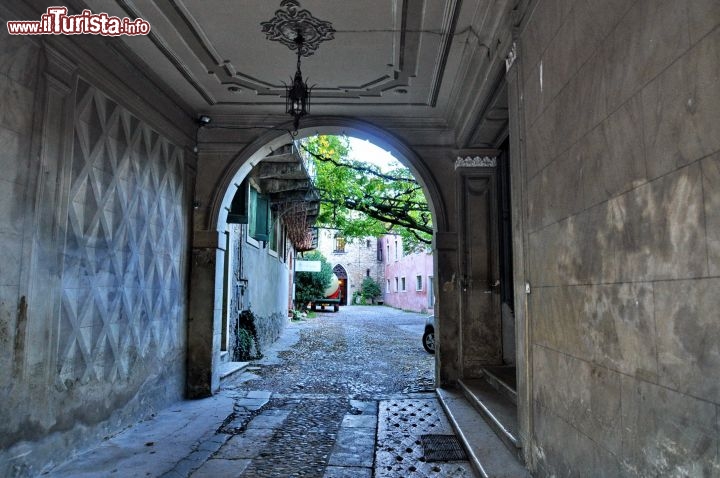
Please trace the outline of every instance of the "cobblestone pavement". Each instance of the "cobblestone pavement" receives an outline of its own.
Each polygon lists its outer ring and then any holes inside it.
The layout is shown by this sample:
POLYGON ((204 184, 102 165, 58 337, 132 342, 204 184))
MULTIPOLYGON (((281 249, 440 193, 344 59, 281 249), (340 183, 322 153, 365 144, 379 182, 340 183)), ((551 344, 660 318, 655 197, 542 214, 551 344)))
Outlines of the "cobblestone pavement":
POLYGON ((423 350, 421 342, 425 319, 424 315, 399 311, 388 307, 370 306, 342 307, 339 312, 319 312, 316 318, 290 326, 289 335, 297 337, 297 343, 273 357, 258 362, 261 368, 234 378, 224 384, 224 388, 263 390, 285 393, 301 393, 338 394, 356 399, 361 399, 404 392, 431 390, 434 384, 434 358, 423 350))
POLYGON ((353 306, 343 307, 339 313, 318 313, 316 318, 290 324, 277 342, 265 351, 265 357, 223 381, 220 392, 210 399, 184 402, 157 417, 109 440, 95 450, 56 470, 51 476, 135 476, 172 478, 233 477, 377 478, 474 477, 467 461, 428 461, 422 440, 429 435, 452 436, 452 431, 433 393, 434 358, 423 350, 421 342, 425 316, 384 307, 353 306))

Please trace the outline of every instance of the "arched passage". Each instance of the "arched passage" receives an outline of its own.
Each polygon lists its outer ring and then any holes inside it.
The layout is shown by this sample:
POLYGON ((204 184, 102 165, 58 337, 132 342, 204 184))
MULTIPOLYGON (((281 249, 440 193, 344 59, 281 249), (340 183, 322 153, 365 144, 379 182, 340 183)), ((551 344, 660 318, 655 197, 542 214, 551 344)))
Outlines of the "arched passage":
POLYGON ((333 267, 333 272, 338 280, 338 285, 340 301, 340 305, 347 305, 348 297, 348 275, 346 269, 340 264, 338 264, 333 267))
MULTIPOLYGON (((367 140, 380 147, 389 151, 401 162, 410 169, 415 177, 420 183, 429 202, 435 231, 446 231, 448 226, 447 213, 443 199, 436 182, 429 169, 418 154, 403 141, 387 131, 370 123, 352 118, 340 117, 320 117, 309 118, 303 121, 303 126, 298 132, 296 140, 319 134, 334 135, 347 135, 367 140)), ((225 170, 224 174, 214 191, 208 220, 207 229, 216 228, 221 231, 227 219, 227 210, 234 195, 233 184, 239 184, 247 175, 253 167, 269 154, 289 142, 288 128, 279 127, 265 133, 239 152, 225 170)))
MULTIPOLYGON (((220 359, 222 337, 223 291, 227 281, 225 267, 227 216, 237 187, 263 159, 290 142, 287 130, 277 128, 264 133, 244 148, 230 161, 213 189, 209 203, 209 210, 202 223, 196 224, 193 248, 193 260, 195 268, 191 278, 190 319, 188 326, 188 396, 208 396, 219 386, 218 366, 220 359)), ((337 117, 315 117, 304 122, 295 139, 321 134, 346 135, 369 141, 387 151, 409 168, 422 187, 429 204, 434 226, 434 236, 448 229, 448 221, 444 198, 430 170, 419 155, 404 142, 392 134, 372 124, 351 118, 337 117)))

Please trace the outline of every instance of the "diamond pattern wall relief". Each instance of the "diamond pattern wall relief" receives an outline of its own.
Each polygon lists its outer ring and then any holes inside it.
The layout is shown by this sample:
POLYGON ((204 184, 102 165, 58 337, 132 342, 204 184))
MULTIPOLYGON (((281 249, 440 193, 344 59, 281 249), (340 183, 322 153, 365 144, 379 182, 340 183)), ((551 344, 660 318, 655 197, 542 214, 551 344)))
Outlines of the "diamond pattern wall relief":
POLYGON ((183 317, 185 308, 182 279, 184 266, 183 252, 186 248, 187 223, 182 206, 185 202, 183 187, 183 151, 92 86, 81 81, 77 96, 74 139, 63 275, 62 307, 58 330, 57 357, 59 385, 64 386, 70 381, 88 382, 124 380, 139 370, 158 370, 165 358, 171 359, 183 345, 183 317))

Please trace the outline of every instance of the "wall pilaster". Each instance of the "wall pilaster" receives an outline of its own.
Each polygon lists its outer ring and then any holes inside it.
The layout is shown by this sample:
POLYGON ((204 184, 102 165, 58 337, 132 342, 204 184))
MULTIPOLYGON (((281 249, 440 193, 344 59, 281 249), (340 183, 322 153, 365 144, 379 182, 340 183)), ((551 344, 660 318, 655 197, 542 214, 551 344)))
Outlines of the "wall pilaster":
POLYGON ((222 310, 222 280, 223 268, 217 266, 225 261, 225 242, 219 231, 194 231, 191 258, 189 305, 187 367, 186 391, 188 398, 199 398, 209 396, 219 387, 219 373, 217 365, 220 353, 220 338, 222 310))

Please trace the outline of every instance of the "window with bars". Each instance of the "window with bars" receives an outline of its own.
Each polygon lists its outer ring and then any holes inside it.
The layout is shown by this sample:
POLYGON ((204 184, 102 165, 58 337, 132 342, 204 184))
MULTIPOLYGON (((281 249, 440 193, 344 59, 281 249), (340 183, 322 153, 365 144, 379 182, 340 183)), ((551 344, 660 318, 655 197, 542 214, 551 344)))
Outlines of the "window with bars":
POLYGON ((334 252, 337 253, 343 253, 347 251, 345 251, 346 245, 346 238, 342 237, 339 236, 335 238, 335 247, 334 252))

